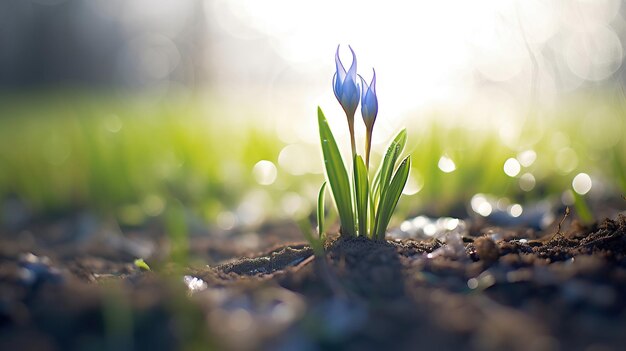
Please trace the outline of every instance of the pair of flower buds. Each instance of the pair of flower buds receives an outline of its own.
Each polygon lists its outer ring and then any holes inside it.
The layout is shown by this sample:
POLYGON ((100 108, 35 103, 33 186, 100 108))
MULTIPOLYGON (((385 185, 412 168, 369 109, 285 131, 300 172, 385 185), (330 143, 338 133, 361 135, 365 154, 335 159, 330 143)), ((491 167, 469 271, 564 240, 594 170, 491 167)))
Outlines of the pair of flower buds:
POLYGON ((347 72, 339 57, 339 45, 335 57, 336 68, 336 72, 333 78, 333 88, 335 95, 346 114, 351 138, 351 144, 353 157, 357 154, 356 150, 354 134, 354 116, 359 103, 359 97, 361 102, 361 113, 366 129, 366 164, 369 169, 369 159, 371 144, 372 133, 378 110, 378 102, 375 89, 376 79, 375 69, 373 72, 373 77, 369 86, 362 76, 356 74, 357 68, 357 63, 356 56, 351 47, 349 47, 352 54, 352 63, 347 72), (357 75, 361 82, 360 88, 357 80, 357 75))

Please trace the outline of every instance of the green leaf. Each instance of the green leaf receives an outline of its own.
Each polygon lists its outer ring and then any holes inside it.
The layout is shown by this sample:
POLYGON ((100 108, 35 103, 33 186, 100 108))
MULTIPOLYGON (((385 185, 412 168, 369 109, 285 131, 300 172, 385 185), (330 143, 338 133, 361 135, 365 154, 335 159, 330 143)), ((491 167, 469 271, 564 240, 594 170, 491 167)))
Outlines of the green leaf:
POLYGON ((410 169, 410 156, 407 156, 400 164, 391 181, 388 187, 381 192, 381 200, 376 217, 374 233, 374 237, 380 240, 384 239, 386 230, 407 181, 410 169))
POLYGON ((324 238, 320 236, 321 237, 315 237, 313 234, 313 228, 311 228, 311 223, 305 218, 301 218, 297 223, 305 238, 309 243, 316 257, 324 257, 324 238))
POLYGON ((389 146, 382 162, 374 178, 372 192, 375 203, 379 201, 380 195, 389 183, 397 160, 406 145, 407 137, 406 129, 402 129, 396 136, 389 146))
POLYGON ((149 271, 151 270, 148 264, 141 258, 138 258, 134 260, 134 265, 138 268, 142 269, 143 270, 149 271))
POLYGON ((324 182, 321 187, 318 195, 317 212, 317 216, 318 232, 320 239, 324 234, 325 232, 324 223, 325 216, 324 215, 325 190, 328 182, 324 182))
POLYGON ((369 189, 368 178, 368 172, 362 157, 359 155, 354 156, 354 179, 355 185, 356 205, 358 220, 358 234, 361 236, 367 236, 368 200, 368 193, 369 189))
POLYGON ((374 234, 375 223, 376 217, 375 202, 374 200, 372 191, 370 189, 370 196, 368 196, 369 200, 369 225, 370 231, 369 236, 371 239, 374 234))
POLYGON ((321 144, 326 172, 334 200, 338 210, 341 224, 341 231, 343 235, 355 236, 355 221, 352 203, 349 178, 339 150, 333 135, 326 119, 321 109, 318 106, 318 120, 321 144))

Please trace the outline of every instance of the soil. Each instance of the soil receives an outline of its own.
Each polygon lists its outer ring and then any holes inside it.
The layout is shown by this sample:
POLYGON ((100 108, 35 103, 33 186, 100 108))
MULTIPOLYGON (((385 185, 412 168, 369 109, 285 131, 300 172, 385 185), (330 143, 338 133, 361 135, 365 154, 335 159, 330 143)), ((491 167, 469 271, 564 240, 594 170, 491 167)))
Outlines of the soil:
MULTIPOLYGON (((386 348, 392 350, 438 349, 445 350, 623 350, 626 341, 626 215, 587 226, 566 222, 562 229, 540 232, 526 228, 502 228, 474 223, 466 234, 426 240, 402 239, 375 241, 359 238, 331 237, 326 244, 325 255, 317 258, 305 243, 283 244, 269 249, 259 240, 259 254, 236 258, 242 254, 233 248, 240 239, 233 237, 214 242, 200 235, 190 237, 191 251, 186 264, 174 265, 157 249, 147 261, 153 271, 142 270, 133 264, 133 251, 129 248, 116 256, 109 241, 99 245, 80 245, 74 240, 43 240, 25 234, 0 236, 0 350, 124 350, 139 349, 314 350, 323 349, 376 350, 386 348)), ((282 227, 291 240, 299 235, 292 223, 267 227, 270 232, 282 227)), ((153 244, 165 239, 155 234, 153 244)), ((133 241, 113 247, 128 247, 133 241)), ((123 240, 134 240, 132 234, 123 240)))

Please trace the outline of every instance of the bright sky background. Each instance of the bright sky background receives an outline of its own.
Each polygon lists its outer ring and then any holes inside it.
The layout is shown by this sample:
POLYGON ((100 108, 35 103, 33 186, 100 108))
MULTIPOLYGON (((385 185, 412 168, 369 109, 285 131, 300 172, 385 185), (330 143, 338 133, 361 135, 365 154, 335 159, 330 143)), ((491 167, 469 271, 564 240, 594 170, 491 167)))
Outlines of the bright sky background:
MULTIPOLYGON (((249 99, 257 102, 268 117, 305 123, 304 132, 309 129, 316 106, 320 105, 329 115, 342 113, 332 93, 331 80, 334 70, 334 53, 338 44, 342 44, 341 56, 346 66, 350 65, 349 44, 356 50, 359 72, 369 81, 372 67, 377 70, 380 107, 379 130, 395 130, 413 116, 433 108, 454 112, 463 111, 465 117, 474 115, 476 123, 484 124, 486 118, 514 118, 526 111, 534 89, 537 102, 550 105, 560 96, 591 82, 605 82, 615 78, 624 54, 620 36, 626 26, 618 0, 521 0, 365 1, 322 1, 304 2, 284 0, 212 0, 204 5, 211 40, 206 56, 212 58, 208 68, 218 90, 227 99, 249 99)), ((314 139, 315 133, 303 133, 314 139)))
MULTIPOLYGON (((345 128, 341 109, 332 92, 331 81, 335 70, 334 55, 338 44, 342 45, 341 56, 348 67, 351 60, 347 46, 351 44, 357 55, 359 73, 369 80, 375 67, 380 110, 374 138, 381 143, 402 126, 416 126, 434 111, 446 116, 446 121, 469 128, 497 128, 505 135, 513 133, 532 107, 546 110, 583 89, 613 89, 625 79, 621 70, 626 32, 625 10, 620 0, 474 0, 359 1, 223 0, 94 0, 90 4, 99 15, 114 19, 130 38, 118 57, 130 76, 136 76, 157 87, 176 88, 197 88, 208 82, 207 96, 225 108, 225 117, 233 119, 260 118, 269 126, 275 126, 284 142, 316 142, 315 109, 320 105, 338 128, 345 128), (195 77, 193 87, 170 77, 172 71, 195 77)), ((54 2, 63 0, 31 0, 38 2, 54 2)))

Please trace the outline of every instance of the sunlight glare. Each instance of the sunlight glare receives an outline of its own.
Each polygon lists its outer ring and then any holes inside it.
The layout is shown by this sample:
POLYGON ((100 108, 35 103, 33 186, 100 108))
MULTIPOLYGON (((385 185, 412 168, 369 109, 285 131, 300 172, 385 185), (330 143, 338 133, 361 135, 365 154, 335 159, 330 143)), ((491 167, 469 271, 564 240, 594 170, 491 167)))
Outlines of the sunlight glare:
POLYGON ((578 173, 574 178, 572 182, 572 186, 575 192, 581 195, 585 195, 586 194, 591 190, 592 186, 592 182, 591 178, 588 174, 584 173, 578 173))
POLYGON ((439 159, 438 166, 441 171, 445 173, 450 173, 456 170, 456 166, 453 160, 447 156, 445 155, 439 159))
POLYGON ((275 165, 271 161, 265 160, 261 160, 254 165, 253 170, 253 174, 257 182, 262 185, 269 185, 273 184, 276 179, 277 175, 277 169, 275 165))
POLYGON ((505 161, 505 162, 503 167, 504 173, 510 177, 514 177, 518 175, 521 169, 520 163, 514 158, 510 158, 505 161))

